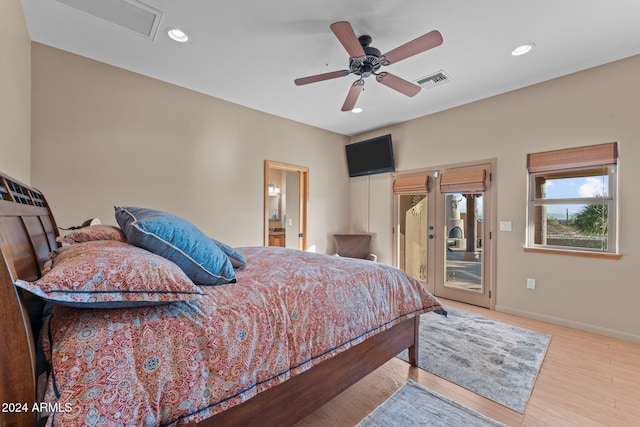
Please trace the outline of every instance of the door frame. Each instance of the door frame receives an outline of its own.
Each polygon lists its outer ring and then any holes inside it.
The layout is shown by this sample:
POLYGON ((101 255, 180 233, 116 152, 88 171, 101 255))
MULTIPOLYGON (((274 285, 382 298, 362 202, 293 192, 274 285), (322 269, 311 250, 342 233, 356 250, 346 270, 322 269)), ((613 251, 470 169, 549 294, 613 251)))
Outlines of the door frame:
MULTIPOLYGON (((449 172, 456 170, 484 167, 488 169, 487 182, 483 203, 489 208, 484 210, 487 214, 483 221, 485 239, 483 243, 483 284, 487 293, 488 301, 481 302, 476 298, 468 298, 471 292, 452 289, 443 297, 485 307, 494 310, 495 306, 497 290, 496 279, 497 255, 497 210, 496 171, 497 159, 489 159, 437 166, 398 172, 392 174, 392 178, 425 175, 429 176, 429 192, 427 204, 427 226, 432 225, 436 228, 436 222, 444 224, 444 210, 442 204, 443 196, 435 197, 439 192, 439 178, 442 173, 449 172)), ((446 240, 441 236, 442 230, 433 229, 435 239, 427 239, 427 270, 425 287, 437 297, 436 280, 444 280, 444 250, 446 250, 446 240)), ((395 266, 400 266, 400 239, 398 228, 400 223, 398 197, 391 192, 393 215, 393 261, 395 266)))
POLYGON ((263 245, 268 247, 269 239, 269 193, 268 189, 270 180, 269 171, 273 169, 284 171, 289 171, 298 172, 299 184, 299 204, 298 233, 299 237, 298 242, 298 249, 302 250, 306 250, 307 246, 307 221, 309 193, 309 168, 302 166, 267 160, 264 161, 264 188, 263 192, 264 196, 263 226, 264 236, 263 245))

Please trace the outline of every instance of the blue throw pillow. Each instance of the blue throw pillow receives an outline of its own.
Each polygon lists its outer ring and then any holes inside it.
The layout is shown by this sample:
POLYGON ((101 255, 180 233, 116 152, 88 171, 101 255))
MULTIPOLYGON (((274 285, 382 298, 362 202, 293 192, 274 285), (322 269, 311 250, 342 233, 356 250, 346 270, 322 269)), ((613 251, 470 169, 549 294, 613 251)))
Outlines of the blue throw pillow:
POLYGON ((235 249, 225 244, 214 239, 212 239, 221 249, 229 258, 234 268, 241 269, 246 267, 247 263, 246 258, 239 252, 235 249))
POLYGON ((193 282, 199 285, 216 285, 236 282, 236 276, 231 262, 220 246, 207 236, 194 225, 182 218, 172 214, 147 208, 131 207, 115 207, 116 220, 130 243, 148 250, 177 264, 193 282))

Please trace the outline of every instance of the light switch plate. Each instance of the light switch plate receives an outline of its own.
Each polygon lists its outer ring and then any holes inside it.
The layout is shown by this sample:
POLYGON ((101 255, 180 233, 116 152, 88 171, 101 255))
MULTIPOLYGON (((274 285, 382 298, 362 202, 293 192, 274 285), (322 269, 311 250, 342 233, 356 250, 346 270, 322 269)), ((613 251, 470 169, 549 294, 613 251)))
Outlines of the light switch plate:
POLYGON ((510 221, 500 221, 500 226, 499 224, 500 230, 501 231, 512 231, 512 222, 510 221))

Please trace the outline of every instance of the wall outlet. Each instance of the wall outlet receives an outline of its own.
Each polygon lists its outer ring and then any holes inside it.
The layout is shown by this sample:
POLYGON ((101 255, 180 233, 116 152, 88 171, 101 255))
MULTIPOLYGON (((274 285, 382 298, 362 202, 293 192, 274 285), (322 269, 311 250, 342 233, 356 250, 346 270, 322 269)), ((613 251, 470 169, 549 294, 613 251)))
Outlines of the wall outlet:
POLYGON ((532 278, 527 278, 527 288, 530 289, 535 289, 536 285, 536 280, 532 278))

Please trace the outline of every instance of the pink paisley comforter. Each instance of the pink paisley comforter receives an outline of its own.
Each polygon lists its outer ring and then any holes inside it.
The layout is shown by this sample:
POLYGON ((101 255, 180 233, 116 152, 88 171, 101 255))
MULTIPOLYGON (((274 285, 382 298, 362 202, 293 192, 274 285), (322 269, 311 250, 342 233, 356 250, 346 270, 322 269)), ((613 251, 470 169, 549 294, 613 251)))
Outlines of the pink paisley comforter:
POLYGON ((49 419, 50 425, 63 426, 139 426, 176 425, 189 420, 201 420, 250 398, 261 391, 278 384, 394 325, 423 312, 443 310, 440 304, 420 284, 399 270, 383 264, 271 247, 240 248, 249 266, 237 272, 238 283, 204 288, 208 295, 196 301, 148 307, 121 309, 79 309, 56 306, 43 341, 45 351, 50 354, 53 371, 47 394, 48 403, 60 410, 49 419))

